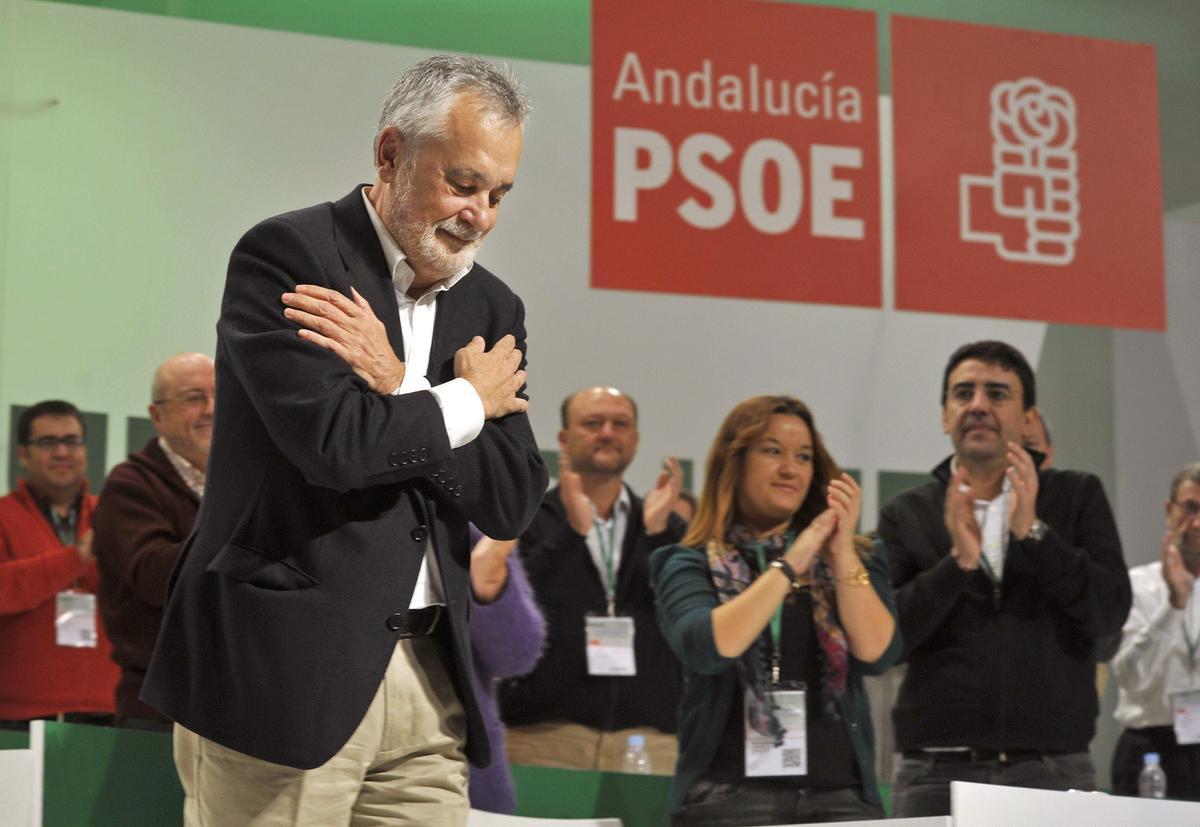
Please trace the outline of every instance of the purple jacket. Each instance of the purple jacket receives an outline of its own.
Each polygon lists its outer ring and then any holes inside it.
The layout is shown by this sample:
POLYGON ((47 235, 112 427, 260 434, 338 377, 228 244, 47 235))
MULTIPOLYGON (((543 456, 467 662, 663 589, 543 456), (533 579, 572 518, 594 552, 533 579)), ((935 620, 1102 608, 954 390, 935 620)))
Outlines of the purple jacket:
MULTIPOLYGON (((540 657, 546 633, 544 619, 535 602, 532 589, 515 552, 507 560, 508 578, 502 593, 493 603, 483 605, 473 601, 470 631, 475 677, 473 689, 491 745, 491 765, 483 769, 470 765, 469 797, 472 808, 499 813, 513 813, 516 806, 516 797, 506 755, 504 726, 499 717, 495 689, 495 680, 527 673, 532 670, 540 657)), ((473 543, 479 539, 472 530, 473 543)))

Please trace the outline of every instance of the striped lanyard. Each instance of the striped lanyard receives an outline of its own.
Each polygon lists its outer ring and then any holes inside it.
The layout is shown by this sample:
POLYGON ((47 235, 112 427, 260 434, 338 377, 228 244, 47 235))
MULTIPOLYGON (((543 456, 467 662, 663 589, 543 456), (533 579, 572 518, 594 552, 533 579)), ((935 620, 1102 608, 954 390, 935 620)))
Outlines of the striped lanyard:
POLYGON ((1200 648, 1200 637, 1194 638, 1189 634, 1189 625, 1188 620, 1194 616, 1193 602, 1190 595, 1188 603, 1185 609, 1184 615, 1181 619, 1182 631, 1187 651, 1189 664, 1189 683, 1194 682, 1194 676, 1196 664, 1196 656, 1198 648, 1200 648))
MULTIPOLYGON (((781 654, 781 623, 783 607, 782 600, 770 620, 769 627, 772 644, 771 665, 771 685, 777 685, 780 680, 781 654)), ((767 563, 765 551, 762 544, 757 544, 755 548, 759 565, 759 572, 760 576, 767 571, 767 563)))
POLYGON ((615 616, 615 576, 614 567, 616 519, 616 508, 608 522, 607 542, 605 538, 605 523, 597 517, 592 518, 596 530, 597 542, 603 566, 602 576, 607 600, 607 612, 610 617, 615 616))

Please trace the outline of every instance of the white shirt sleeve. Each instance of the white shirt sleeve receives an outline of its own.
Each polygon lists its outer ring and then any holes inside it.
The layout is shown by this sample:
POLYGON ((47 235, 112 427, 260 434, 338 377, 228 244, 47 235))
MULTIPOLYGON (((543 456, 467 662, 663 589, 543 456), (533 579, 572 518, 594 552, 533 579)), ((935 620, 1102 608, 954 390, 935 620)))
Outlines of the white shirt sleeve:
POLYGON ((442 412, 445 429, 452 449, 468 444, 478 436, 484 424, 484 411, 482 402, 473 386, 464 378, 457 378, 433 388, 425 377, 406 371, 402 384, 390 395, 399 395, 426 390, 433 394, 442 412))
MULTIPOLYGON (((1185 611, 1172 608, 1169 599, 1169 591, 1161 577, 1161 569, 1157 567, 1139 567, 1131 572, 1133 587, 1133 604, 1123 629, 1121 644, 1110 665, 1119 685, 1130 693, 1147 693, 1160 684, 1166 685, 1166 671, 1170 660, 1178 657, 1181 650, 1186 651, 1182 639, 1182 625, 1185 611)), ((1162 704, 1168 704, 1166 697, 1159 699, 1162 704)))

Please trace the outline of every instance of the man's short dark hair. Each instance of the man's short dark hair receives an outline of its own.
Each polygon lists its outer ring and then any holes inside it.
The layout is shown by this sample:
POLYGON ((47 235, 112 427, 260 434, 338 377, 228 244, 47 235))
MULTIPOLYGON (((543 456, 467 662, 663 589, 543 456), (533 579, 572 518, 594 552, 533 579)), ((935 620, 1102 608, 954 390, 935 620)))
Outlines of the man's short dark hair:
POLYGON ((1200 484, 1200 462, 1191 462, 1183 467, 1175 476, 1171 484, 1170 495, 1170 500, 1174 503, 1180 487, 1185 482, 1189 482, 1200 484))
POLYGON ((32 424, 35 419, 42 416, 68 416, 73 417, 79 422, 83 436, 86 437, 86 423, 82 415, 75 405, 69 402, 61 400, 46 400, 37 403, 25 409, 19 416, 17 426, 17 442, 21 445, 28 444, 32 431, 32 424))
MULTIPOLYGON (((567 395, 563 400, 560 407, 560 412, 561 428, 566 429, 569 423, 569 407, 572 401, 580 394, 603 386, 590 386, 590 387, 578 390, 567 395)), ((628 394, 613 387, 612 390, 616 390, 622 398, 628 401, 632 409, 635 426, 638 419, 638 409, 636 401, 628 394)))
POLYGON ((962 345, 952 354, 948 361, 944 372, 940 398, 941 406, 945 406, 949 389, 948 384, 951 373, 961 363, 967 360, 974 359, 990 365, 996 365, 1017 374, 1022 386, 1023 406, 1027 410, 1036 404, 1036 385, 1033 371, 1023 355, 1015 348, 1004 342, 993 340, 986 340, 962 345))

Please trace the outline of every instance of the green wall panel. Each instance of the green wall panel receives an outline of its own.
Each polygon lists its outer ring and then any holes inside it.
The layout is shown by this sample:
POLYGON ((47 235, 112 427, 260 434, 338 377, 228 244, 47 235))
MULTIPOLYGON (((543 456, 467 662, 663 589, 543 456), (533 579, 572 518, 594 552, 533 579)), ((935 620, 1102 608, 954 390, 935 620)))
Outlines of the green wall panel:
POLYGON ((382 2, 378 0, 289 0, 285 2, 248 2, 240 0, 61 0, 79 5, 351 39, 471 53, 566 63, 590 62, 590 6, 577 0, 505 0, 501 2, 480 2, 476 0, 442 0, 419 2, 382 2))
POLYGON ((518 815, 542 818, 567 819, 598 818, 620 818, 624 827, 654 827, 668 823, 667 798, 671 780, 669 776, 590 772, 514 765, 511 769, 518 795, 518 815))
POLYGON ((1048 329, 1036 367, 1038 405, 1051 423, 1056 467, 1084 470, 1095 474, 1103 481, 1110 503, 1116 499, 1115 438, 1113 368, 1113 333, 1110 329, 1052 324, 1048 329))
MULTIPOLYGON (((376 0, 292 0, 288 2, 246 2, 242 0, 51 0, 79 5, 360 40, 507 57, 586 65, 591 63, 591 4, 585 0, 411 0, 405 3, 376 0)), ((1200 97, 1195 91, 1200 72, 1200 50, 1195 47, 1200 26, 1200 2, 1131 3, 1124 0, 1047 0, 1021 3, 974 0, 835 0, 821 5, 877 11, 881 91, 890 91, 889 15, 893 13, 1152 44, 1157 52, 1164 176, 1164 203, 1169 209, 1200 203, 1200 153, 1195 152, 1195 135, 1200 133, 1200 97)))
POLYGON ((150 438, 157 434, 150 419, 145 417, 135 417, 131 416, 126 418, 126 454, 141 450, 150 438))
POLYGON ((30 742, 29 734, 27 732, 11 731, 0 731, 0 750, 17 749, 28 749, 30 742))
POLYGON ((133 825, 152 825, 168 827, 182 823, 183 792, 176 774, 172 754, 172 739, 168 734, 47 722, 45 729, 45 758, 43 784, 43 825, 88 825, 92 827, 129 827, 133 825))
POLYGON ((877 501, 881 509, 896 495, 908 489, 928 482, 931 478, 929 472, 913 472, 884 470, 878 473, 878 496, 877 501))

